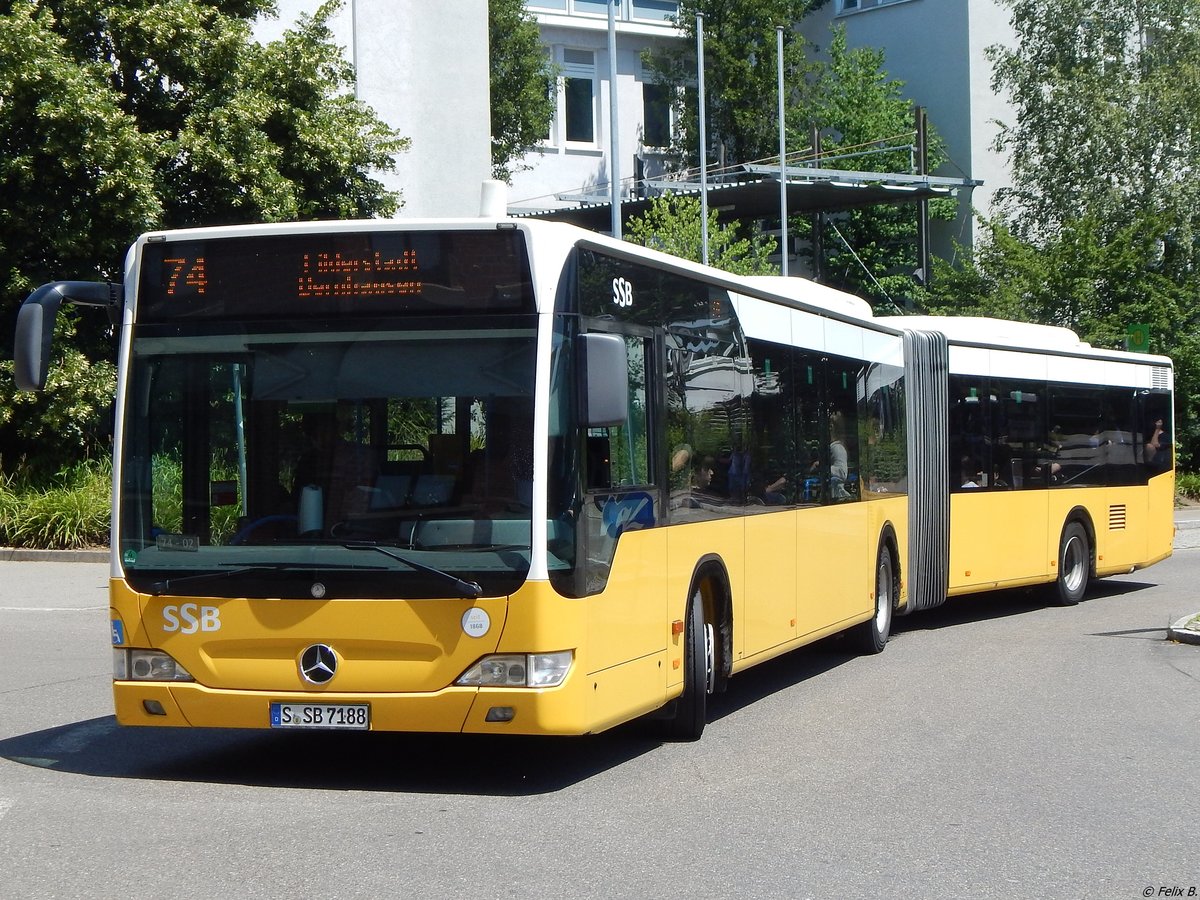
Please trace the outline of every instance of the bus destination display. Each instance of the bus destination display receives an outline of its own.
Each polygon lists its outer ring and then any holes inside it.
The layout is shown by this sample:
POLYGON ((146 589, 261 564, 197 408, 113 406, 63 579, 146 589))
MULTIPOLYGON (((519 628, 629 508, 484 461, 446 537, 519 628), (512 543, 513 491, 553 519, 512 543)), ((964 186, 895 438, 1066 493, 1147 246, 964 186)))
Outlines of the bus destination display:
POLYGON ((352 257, 337 253, 322 252, 303 255, 297 289, 297 297, 357 297, 361 298, 420 294, 422 285, 418 277, 420 269, 415 250, 407 250, 398 257, 386 257, 380 251, 366 257, 352 257))
POLYGON ((185 319, 231 319, 416 313, 531 312, 533 307, 529 270, 522 234, 512 231, 384 232, 324 235, 296 235, 198 241, 148 242, 144 247, 138 319, 145 322, 185 319))

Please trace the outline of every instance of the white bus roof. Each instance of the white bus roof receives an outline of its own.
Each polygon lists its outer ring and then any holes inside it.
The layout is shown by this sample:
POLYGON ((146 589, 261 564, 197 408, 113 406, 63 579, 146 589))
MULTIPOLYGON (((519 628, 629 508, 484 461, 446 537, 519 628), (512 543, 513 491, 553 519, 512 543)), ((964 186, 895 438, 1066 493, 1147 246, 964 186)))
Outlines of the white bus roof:
POLYGON ((836 312, 859 319, 873 319, 871 304, 858 297, 801 277, 767 276, 747 276, 739 279, 764 291, 783 296, 803 304, 836 312))
MULTIPOLYGON (((531 264, 557 276, 562 256, 582 237, 595 245, 636 252, 670 262, 673 268, 698 274, 715 273, 730 281, 787 299, 815 311, 824 310, 836 316, 873 324, 879 329, 899 332, 907 330, 940 332, 955 343, 1090 356, 1108 356, 1118 351, 1093 348, 1069 328, 980 317, 958 316, 874 316, 870 304, 859 297, 800 277, 766 276, 738 276, 564 223, 504 218, 336 220, 211 227, 146 233, 137 241, 194 238, 219 238, 245 235, 331 233, 370 230, 473 229, 494 227, 515 227, 538 232, 544 243, 555 249, 549 253, 531 253, 531 264)), ((1121 357, 1137 357, 1139 361, 1170 364, 1163 356, 1119 352, 1121 357)))
POLYGON ((1091 350, 1091 345, 1081 340, 1075 332, 1069 328, 981 317, 929 316, 890 316, 877 320, 899 329, 942 332, 950 341, 1029 349, 1050 350, 1075 353, 1091 350))

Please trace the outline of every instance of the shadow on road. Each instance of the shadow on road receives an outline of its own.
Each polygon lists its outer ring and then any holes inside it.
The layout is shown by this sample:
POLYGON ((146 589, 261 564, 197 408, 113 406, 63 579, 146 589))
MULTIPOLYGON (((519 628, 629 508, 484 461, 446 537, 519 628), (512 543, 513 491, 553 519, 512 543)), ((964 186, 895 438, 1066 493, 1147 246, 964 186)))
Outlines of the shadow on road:
MULTIPOLYGON (((1037 610, 1057 607, 1045 585, 1027 588, 1018 588, 950 598, 941 606, 896 618, 893 623, 893 634, 915 631, 939 629, 1026 614, 1037 610)), ((1096 603, 1152 588, 1153 584, 1131 581, 1106 580, 1092 581, 1083 604, 1096 603)))
POLYGON ((122 728, 111 716, 67 725, 0 741, 0 756, 17 763, 88 776, 314 789, 519 796, 553 792, 582 781, 655 749, 661 743, 627 727, 597 736, 574 738, 544 738, 374 733, 273 732, 269 731, 204 729, 122 728))
MULTIPOLYGON (((550 738, 370 733, 287 732, 209 729, 122 728, 109 716, 0 740, 0 759, 51 770, 89 776, 312 789, 508 796, 536 795, 564 789, 663 747, 651 722, 634 722, 597 736, 550 738)), ((835 636, 769 661, 733 678, 726 693, 711 697, 709 721, 714 723, 781 691, 828 672, 856 658, 843 639, 835 636)), ((951 627, 1028 613, 1051 606, 1045 591, 1022 589, 953 599, 939 607, 894 620, 894 633, 951 627)), ((1130 581, 1102 581, 1091 586, 1087 603, 1097 603, 1147 589, 1153 585, 1130 581)), ((1132 636, 1138 632, 1112 632, 1104 636, 1132 636)))
MULTIPOLYGON (((663 747, 654 722, 636 721, 599 735, 572 738, 552 737, 298 732, 208 729, 123 728, 108 716, 0 740, 0 759, 60 772, 103 777, 312 789, 509 796, 533 795, 558 791, 663 747)), ((733 679, 727 692, 711 698, 709 722, 716 722, 768 696, 837 667, 855 656, 839 650, 835 638, 773 660, 733 679)))
POLYGON ((726 692, 712 695, 709 701, 709 721, 714 722, 733 714, 770 696, 828 672, 860 656, 849 650, 841 636, 834 636, 784 654, 737 675, 730 680, 726 692))

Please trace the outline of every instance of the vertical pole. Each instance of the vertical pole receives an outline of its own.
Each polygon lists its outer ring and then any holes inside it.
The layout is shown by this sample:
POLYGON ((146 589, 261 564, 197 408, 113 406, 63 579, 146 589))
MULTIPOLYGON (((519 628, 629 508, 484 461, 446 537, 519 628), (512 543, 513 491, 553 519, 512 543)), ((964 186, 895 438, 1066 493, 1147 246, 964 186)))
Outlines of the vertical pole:
MULTIPOLYGON (((819 209, 813 214, 812 223, 812 279, 817 282, 821 282, 823 266, 823 214, 819 209)), ((819 168, 821 164, 821 141, 819 127, 814 122, 810 131, 810 138, 813 155, 812 164, 813 168, 819 168)))
POLYGON ((613 237, 619 240, 622 236, 621 203, 621 187, 619 169, 618 109, 617 96, 617 63, 615 13, 615 6, 622 0, 611 0, 608 4, 608 45, 609 67, 610 145, 610 185, 611 231, 613 237))
POLYGON ((703 13, 696 13, 696 19, 698 64, 697 62, 698 84, 700 172, 701 214, 701 244, 702 262, 707 265, 709 260, 707 177, 707 139, 705 94, 703 13))
MULTIPOLYGON (((930 272, 929 219, 928 200, 923 198, 918 204, 917 240, 918 276, 923 286, 928 286, 930 272)), ((927 134, 927 120, 925 107, 918 106, 914 108, 917 152, 916 156, 919 175, 928 175, 927 134)), ((913 311, 913 301, 910 294, 905 301, 906 311, 913 311)))
POLYGON ((781 255, 781 274, 785 277, 789 275, 788 242, 787 176, 786 163, 785 100, 784 89, 784 30, 782 26, 777 26, 778 89, 779 148, 780 162, 780 199, 781 233, 780 243, 781 255))
POLYGON ((357 7, 357 0, 350 0, 351 24, 352 65, 354 73, 354 95, 356 100, 361 100, 359 59, 358 56, 358 50, 357 7))
POLYGON ((248 516, 248 488, 247 457, 245 435, 245 424, 242 394, 241 363, 232 363, 232 370, 234 411, 235 419, 235 438, 238 460, 239 486, 239 493, 241 500, 241 516, 248 516))

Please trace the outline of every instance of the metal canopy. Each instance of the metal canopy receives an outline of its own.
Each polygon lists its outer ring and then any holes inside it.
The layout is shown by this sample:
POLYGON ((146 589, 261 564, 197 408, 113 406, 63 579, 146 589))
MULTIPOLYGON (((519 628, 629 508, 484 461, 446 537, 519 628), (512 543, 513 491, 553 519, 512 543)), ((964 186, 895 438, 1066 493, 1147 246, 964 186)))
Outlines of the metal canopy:
MULTIPOLYGON (((792 215, 832 212, 879 204, 903 204, 954 196, 962 189, 969 190, 983 183, 977 180, 897 173, 883 173, 795 167, 787 167, 787 211, 792 215)), ((735 175, 726 175, 708 184, 708 204, 721 221, 779 218, 779 167, 749 165, 735 175)), ((518 213, 513 215, 569 223, 596 231, 606 231, 611 222, 610 202, 560 194, 559 200, 577 200, 577 206, 518 213)), ((653 198, 669 192, 687 196, 699 197, 699 183, 687 181, 652 180, 643 182, 646 196, 622 201, 623 223, 648 211, 653 198)))

